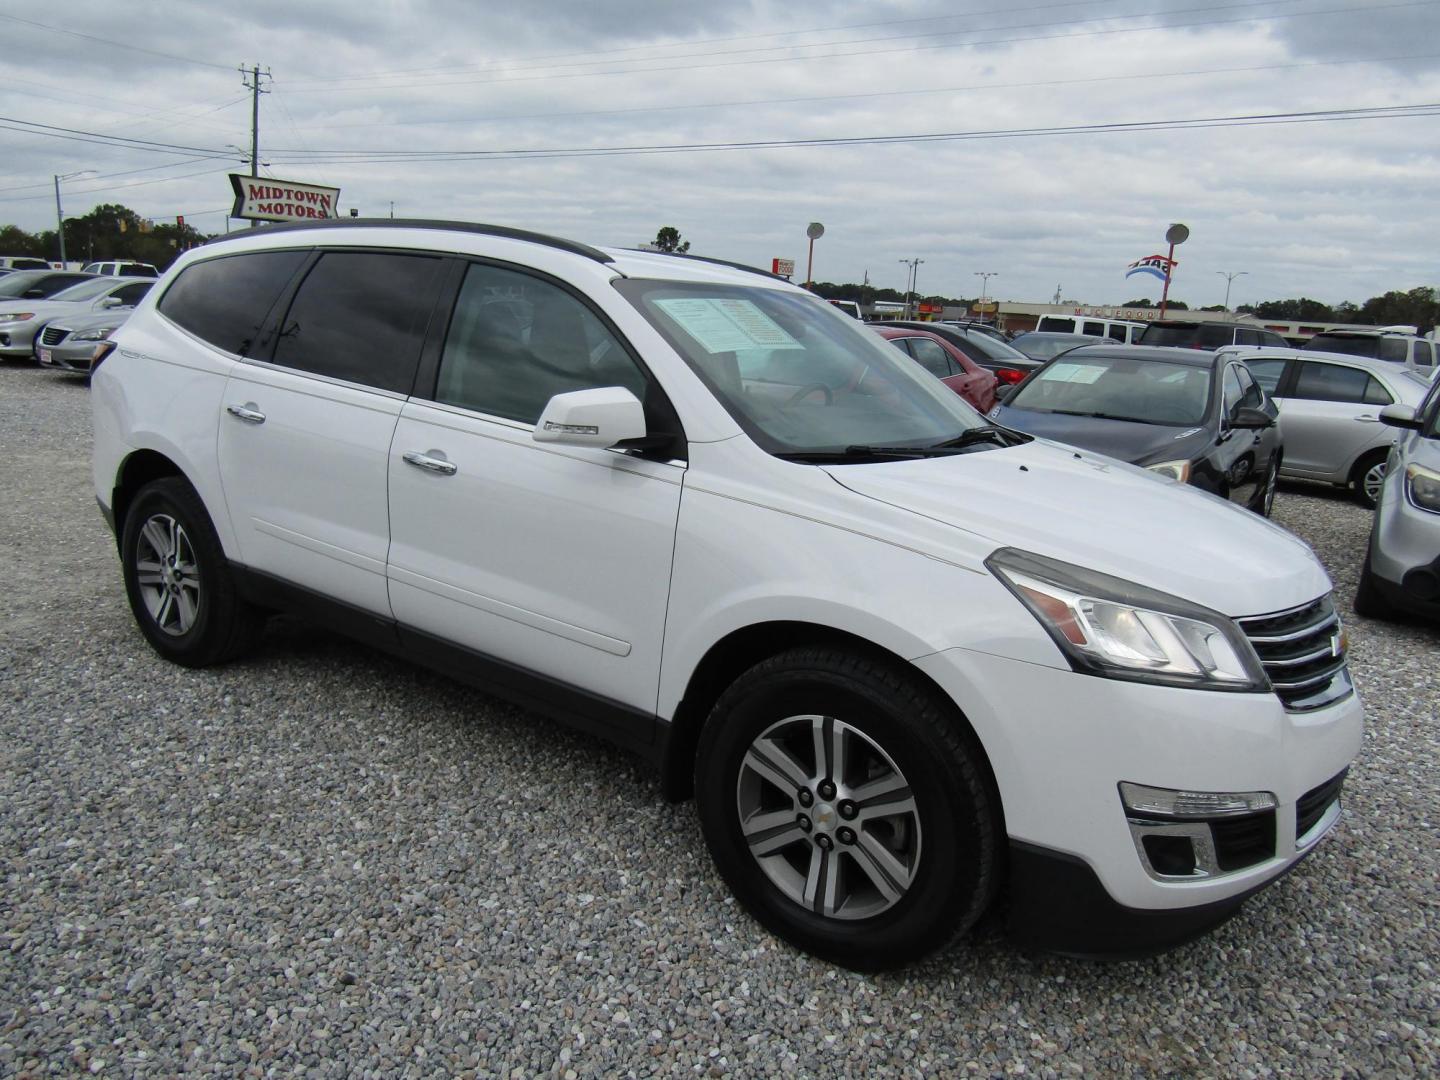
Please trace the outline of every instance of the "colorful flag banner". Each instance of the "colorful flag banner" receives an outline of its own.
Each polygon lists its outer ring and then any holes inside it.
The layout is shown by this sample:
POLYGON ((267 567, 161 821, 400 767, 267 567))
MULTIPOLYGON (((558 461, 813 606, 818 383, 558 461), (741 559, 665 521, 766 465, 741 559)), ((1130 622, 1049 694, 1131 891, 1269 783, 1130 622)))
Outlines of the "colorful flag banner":
POLYGON ((1161 254, 1154 254, 1129 264, 1125 277, 1129 278, 1137 274, 1150 274, 1163 281, 1167 280, 1179 260, 1172 260, 1161 254))

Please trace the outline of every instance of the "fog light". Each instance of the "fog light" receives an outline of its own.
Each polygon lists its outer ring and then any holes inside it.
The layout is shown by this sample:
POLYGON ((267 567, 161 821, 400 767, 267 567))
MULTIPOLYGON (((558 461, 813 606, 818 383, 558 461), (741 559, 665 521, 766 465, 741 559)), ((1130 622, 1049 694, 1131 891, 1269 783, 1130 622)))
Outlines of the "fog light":
POLYGON ((1266 792, 1207 792, 1165 789, 1121 781, 1119 785, 1122 801, 1128 813, 1182 820, 1206 819, 1252 813, 1273 809, 1278 805, 1274 794, 1266 792))
POLYGON ((1145 853, 1156 874, 1167 877, 1192 877, 1196 870, 1194 843, 1189 836, 1161 835, 1147 835, 1142 838, 1145 853))

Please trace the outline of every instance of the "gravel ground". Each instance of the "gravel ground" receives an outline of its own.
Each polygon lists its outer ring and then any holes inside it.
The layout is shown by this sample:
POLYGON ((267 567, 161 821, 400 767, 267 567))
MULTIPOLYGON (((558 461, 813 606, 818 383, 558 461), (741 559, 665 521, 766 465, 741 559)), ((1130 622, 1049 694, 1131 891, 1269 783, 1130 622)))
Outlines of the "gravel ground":
MULTIPOLYGON (((34 368, 0 364, 0 442, 6 473, 0 539, 0 1075, 125 1074, 380 1076, 819 1075, 1435 1075, 1440 1068, 1440 937, 1436 629, 1351 619, 1354 672, 1369 705, 1366 743, 1347 790, 1348 819, 1308 862, 1208 938, 1157 959, 1105 965, 1021 953, 989 926, 940 958, 894 976, 862 977, 801 955, 762 932, 728 897, 705 853, 692 807, 666 805, 648 768, 605 745, 297 622, 277 619, 254 658, 222 669, 194 672, 158 661, 131 624, 114 552, 90 493, 88 392, 83 384, 34 368)), ((1323 488, 1284 488, 1276 517, 1312 543, 1330 568, 1348 608, 1369 515, 1323 488)))

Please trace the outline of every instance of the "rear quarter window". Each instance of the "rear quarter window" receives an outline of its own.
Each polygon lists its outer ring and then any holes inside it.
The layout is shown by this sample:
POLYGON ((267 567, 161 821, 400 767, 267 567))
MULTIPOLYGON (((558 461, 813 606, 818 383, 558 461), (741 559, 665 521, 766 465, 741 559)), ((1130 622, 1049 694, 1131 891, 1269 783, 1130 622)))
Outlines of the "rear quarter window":
POLYGON ((217 348, 236 355, 249 356, 276 300, 308 256, 306 250, 245 253, 192 264, 167 288, 158 305, 159 312, 174 323, 217 348))

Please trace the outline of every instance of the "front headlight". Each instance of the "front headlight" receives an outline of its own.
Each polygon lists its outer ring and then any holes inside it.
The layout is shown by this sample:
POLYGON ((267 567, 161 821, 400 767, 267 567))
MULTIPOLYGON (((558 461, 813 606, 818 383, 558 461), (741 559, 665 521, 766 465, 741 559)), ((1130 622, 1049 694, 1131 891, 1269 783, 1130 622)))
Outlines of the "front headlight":
POLYGON ((70 341, 107 341, 116 328, 111 326, 108 328, 99 328, 78 332, 72 335, 70 341))
POLYGON ((1232 619, 1216 612, 1131 582, 1008 547, 994 552, 985 563, 1034 615, 1078 672, 1109 678, 1223 691, 1266 692, 1271 687, 1251 646, 1232 619))
POLYGON ((8 313, 0 314, 0 324, 4 324, 27 321, 34 318, 34 313, 17 312, 19 313, 8 313))
POLYGON ((1182 483, 1188 483, 1192 464, 1189 460, 1173 460, 1145 466, 1147 470, 1163 475, 1182 483))
POLYGON ((1418 508, 1433 513, 1440 513, 1440 474, 1417 464, 1412 463, 1406 466, 1405 477, 1406 490, 1409 501, 1418 508))

